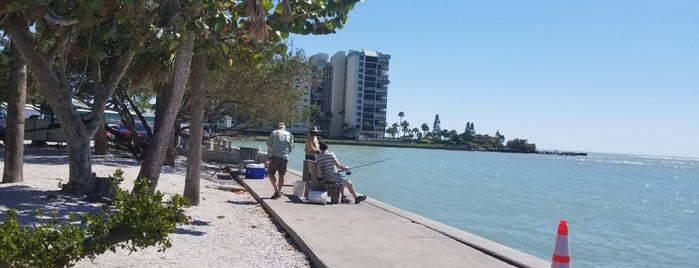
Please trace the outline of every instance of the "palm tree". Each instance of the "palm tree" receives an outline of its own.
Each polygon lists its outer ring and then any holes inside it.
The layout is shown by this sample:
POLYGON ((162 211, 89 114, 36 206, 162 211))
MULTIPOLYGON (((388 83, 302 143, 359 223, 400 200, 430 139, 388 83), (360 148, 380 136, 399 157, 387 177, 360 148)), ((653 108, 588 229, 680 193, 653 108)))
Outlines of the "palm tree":
POLYGON ((400 116, 399 124, 402 126, 403 119, 402 119, 405 115, 405 113, 401 111, 401 112, 398 113, 399 118, 400 116))
POLYGON ((423 131, 423 137, 427 137, 426 136, 427 131, 429 131, 429 126, 425 123, 424 122, 421 126, 421 130, 423 131))
POLYGON ((399 125, 403 128, 401 129, 403 133, 402 137, 403 136, 405 136, 407 132, 409 132, 410 128, 409 130, 409 123, 406 121, 401 121, 403 122, 399 125))
POLYGON ((399 127, 398 129, 399 125, 398 123, 393 123, 391 127, 392 130, 393 128, 393 133, 388 133, 391 134, 392 138, 394 138, 397 133, 398 135, 399 127))
POLYGON ((412 137, 413 137, 421 131, 417 128, 413 128, 411 131, 411 133, 412 137))

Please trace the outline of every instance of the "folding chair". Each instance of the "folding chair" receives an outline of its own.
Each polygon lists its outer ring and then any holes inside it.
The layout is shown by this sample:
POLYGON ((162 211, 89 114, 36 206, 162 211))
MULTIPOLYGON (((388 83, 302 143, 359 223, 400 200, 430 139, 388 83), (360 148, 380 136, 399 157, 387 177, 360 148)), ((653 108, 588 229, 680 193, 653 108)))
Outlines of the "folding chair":
POLYGON ((239 151, 241 161, 240 165, 239 170, 242 174, 247 174, 246 170, 247 166, 247 165, 257 163, 258 153, 259 150, 257 148, 241 147, 240 146, 239 151))

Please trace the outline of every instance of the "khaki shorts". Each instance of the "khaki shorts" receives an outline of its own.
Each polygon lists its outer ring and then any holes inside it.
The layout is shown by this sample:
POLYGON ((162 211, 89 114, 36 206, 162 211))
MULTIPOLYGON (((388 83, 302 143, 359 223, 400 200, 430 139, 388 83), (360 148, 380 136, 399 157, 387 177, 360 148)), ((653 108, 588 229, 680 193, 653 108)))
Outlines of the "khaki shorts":
POLYGON ((270 159, 269 164, 267 171, 269 175, 273 175, 278 172, 278 174, 283 176, 286 173, 288 160, 285 159, 280 157, 274 156, 273 155, 270 159))

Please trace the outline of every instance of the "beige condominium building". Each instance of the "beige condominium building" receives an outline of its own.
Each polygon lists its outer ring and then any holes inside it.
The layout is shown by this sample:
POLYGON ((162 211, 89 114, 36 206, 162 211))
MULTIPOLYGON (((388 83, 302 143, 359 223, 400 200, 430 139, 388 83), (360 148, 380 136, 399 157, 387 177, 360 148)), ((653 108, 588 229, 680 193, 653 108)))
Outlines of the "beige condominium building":
POLYGON ((340 51, 336 53, 328 60, 328 54, 316 54, 310 58, 313 69, 320 76, 310 87, 308 98, 308 103, 316 106, 317 110, 311 121, 320 128, 324 136, 333 137, 363 137, 370 138, 383 137, 387 126, 386 115, 388 86, 389 82, 388 75, 390 55, 384 54, 374 50, 365 49, 361 51, 349 50, 348 52, 340 51))

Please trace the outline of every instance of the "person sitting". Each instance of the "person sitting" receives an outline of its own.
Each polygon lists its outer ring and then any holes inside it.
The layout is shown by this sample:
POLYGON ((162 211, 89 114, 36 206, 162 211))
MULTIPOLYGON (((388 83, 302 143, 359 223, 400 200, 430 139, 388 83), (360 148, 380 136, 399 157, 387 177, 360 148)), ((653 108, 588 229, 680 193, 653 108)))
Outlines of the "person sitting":
POLYGON ((342 203, 349 203, 350 201, 344 194, 344 187, 347 187, 350 193, 354 198, 355 205, 367 199, 367 195, 358 195, 356 192, 352 182, 347 178, 338 173, 338 168, 345 171, 349 171, 351 169, 344 165, 337 160, 336 154, 328 150, 328 145, 321 141, 319 145, 320 153, 317 158, 317 164, 320 165, 322 180, 326 182, 334 182, 342 184, 340 190, 342 194, 342 203))

